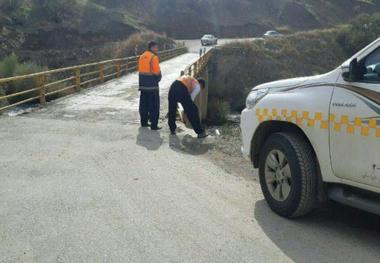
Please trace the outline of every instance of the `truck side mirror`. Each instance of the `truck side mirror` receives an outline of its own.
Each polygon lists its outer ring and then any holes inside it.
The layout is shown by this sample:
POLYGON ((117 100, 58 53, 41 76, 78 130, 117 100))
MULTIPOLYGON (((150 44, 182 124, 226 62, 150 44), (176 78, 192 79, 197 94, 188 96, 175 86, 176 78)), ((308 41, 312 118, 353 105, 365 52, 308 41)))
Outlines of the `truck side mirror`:
POLYGON ((345 81, 349 82, 351 81, 350 78, 350 72, 349 68, 343 68, 343 71, 342 76, 345 81))
POLYGON ((348 82, 354 82, 360 79, 359 67, 357 59, 357 57, 350 62, 349 68, 345 68, 343 69, 343 73, 342 75, 344 80, 348 82))

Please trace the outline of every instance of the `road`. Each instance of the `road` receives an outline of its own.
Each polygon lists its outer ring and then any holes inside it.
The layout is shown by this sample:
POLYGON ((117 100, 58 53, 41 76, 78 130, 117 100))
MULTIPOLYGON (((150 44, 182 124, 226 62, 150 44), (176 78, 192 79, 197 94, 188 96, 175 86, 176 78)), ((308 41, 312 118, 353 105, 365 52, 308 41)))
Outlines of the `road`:
MULTIPOLYGON (((47 107, 17 117, 5 116, 0 117, 0 181, 0 262, 208 262, 378 262, 380 255, 380 222, 378 217, 337 205, 328 205, 309 217, 296 221, 285 220, 273 214, 264 202, 258 183, 250 178, 244 178, 228 173, 206 157, 213 144, 213 138, 203 141, 195 139, 194 134, 184 128, 178 136, 169 136, 167 127, 161 133, 139 128, 137 110, 136 73, 86 91, 52 102, 47 107)), ((187 54, 163 63, 164 78, 161 91, 164 103, 168 86, 183 67, 196 58, 197 54, 187 54)))
MULTIPOLYGON (((195 39, 197 40, 192 39, 194 40, 177 40, 177 42, 181 43, 185 43, 185 45, 188 49, 190 53, 198 53, 199 55, 200 48, 206 48, 206 50, 208 50, 212 48, 212 46, 202 47, 201 44, 200 39, 195 39)), ((244 38, 240 39, 236 38, 237 39, 219 39, 218 42, 218 46, 219 46, 233 42, 251 41, 256 39, 254 38, 244 38)))

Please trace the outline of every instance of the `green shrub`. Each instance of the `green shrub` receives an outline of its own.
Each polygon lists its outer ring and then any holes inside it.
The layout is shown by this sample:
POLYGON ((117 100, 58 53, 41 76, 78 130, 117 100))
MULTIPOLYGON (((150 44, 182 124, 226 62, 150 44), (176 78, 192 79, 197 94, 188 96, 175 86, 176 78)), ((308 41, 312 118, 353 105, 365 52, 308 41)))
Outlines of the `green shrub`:
MULTIPOLYGON (((19 62, 15 54, 12 54, 0 61, 0 77, 4 78, 5 77, 9 77, 22 75, 26 75, 38 72, 45 71, 46 68, 37 65, 31 62, 19 62)), ((4 86, 3 91, 7 95, 13 94, 19 92, 31 89, 36 87, 35 79, 27 79, 25 80, 15 81, 11 82, 6 86, 4 86)), ((25 99, 29 98, 33 96, 37 96, 38 92, 31 92, 16 97, 8 98, 8 102, 12 104, 25 99)))
MULTIPOLYGON (((6 100, 0 100, 0 108, 1 108, 8 105, 8 101, 6 100)), ((0 89, 0 97, 6 95, 4 90, 1 86, 0 89)))
POLYGON ((6 57, 1 61, 0 62, 0 78, 4 78, 14 76, 14 73, 18 64, 19 64, 17 56, 13 53, 12 54, 6 57))
POLYGON ((225 102, 220 99, 214 98, 209 101, 208 106, 208 110, 207 123, 211 125, 220 125, 224 124, 227 120, 228 115, 230 112, 230 108, 227 102, 225 102))
POLYGON ((337 40, 347 54, 353 54, 357 52, 379 37, 380 33, 380 14, 370 15, 366 14, 360 16, 349 24, 348 26, 342 27, 337 38, 337 40))

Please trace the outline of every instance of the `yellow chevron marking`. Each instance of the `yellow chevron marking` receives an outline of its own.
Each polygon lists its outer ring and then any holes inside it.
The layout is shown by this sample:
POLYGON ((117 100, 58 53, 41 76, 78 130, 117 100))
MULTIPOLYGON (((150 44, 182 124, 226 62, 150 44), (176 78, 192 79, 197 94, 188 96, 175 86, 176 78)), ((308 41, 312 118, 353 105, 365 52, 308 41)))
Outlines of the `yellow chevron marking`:
POLYGON ((327 119, 324 118, 324 114, 321 112, 315 112, 284 109, 270 108, 265 108, 263 109, 256 109, 256 115, 259 122, 262 122, 270 120, 287 121, 301 126, 306 125, 310 128, 318 128, 324 130, 329 129, 329 124, 331 124, 332 129, 336 132, 345 132, 352 135, 359 134, 362 136, 367 137, 373 134, 378 138, 380 138, 380 125, 378 125, 378 120, 373 118, 366 122, 361 118, 356 116, 352 121, 348 115, 341 115, 329 114, 327 119))
POLYGON ((341 124, 348 124, 349 122, 349 117, 345 115, 342 115, 341 118, 341 124))
POLYGON ((370 119, 369 122, 369 127, 372 128, 377 128, 377 120, 375 119, 370 119))
POLYGON ((355 132, 355 126, 353 125, 348 125, 347 130, 348 133, 350 134, 354 134, 355 132))
POLYGON ((329 125, 328 122, 329 121, 322 121, 321 123, 321 127, 320 125, 321 129, 328 129, 329 126, 327 125, 329 125))
POLYGON ((308 126, 314 128, 315 124, 316 121, 311 119, 309 120, 308 121, 308 126))
POLYGON ((357 118, 354 119, 354 122, 355 126, 360 126, 358 127, 362 126, 362 119, 357 117, 357 118))
POLYGON ((367 127, 361 127, 361 135, 364 136, 369 136, 369 128, 367 127))
POLYGON ((323 114, 320 112, 316 112, 315 114, 315 118, 313 118, 317 121, 322 121, 323 119, 323 114))

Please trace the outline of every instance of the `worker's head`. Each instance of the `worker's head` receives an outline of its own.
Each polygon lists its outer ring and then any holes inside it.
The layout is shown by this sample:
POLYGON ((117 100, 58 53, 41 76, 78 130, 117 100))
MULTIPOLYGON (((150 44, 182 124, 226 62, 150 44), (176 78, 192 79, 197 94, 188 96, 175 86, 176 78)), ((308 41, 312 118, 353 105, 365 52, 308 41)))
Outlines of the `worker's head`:
POLYGON ((206 81, 204 79, 200 78, 196 80, 199 82, 199 83, 202 89, 206 88, 206 81))
POLYGON ((153 52, 156 53, 159 51, 159 46, 157 42, 152 41, 148 43, 148 49, 153 52))

